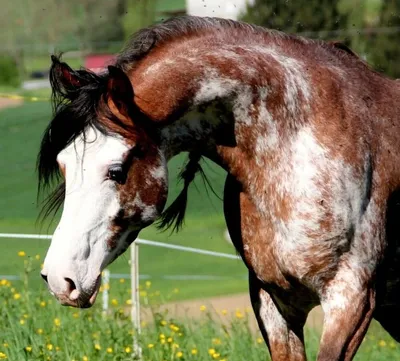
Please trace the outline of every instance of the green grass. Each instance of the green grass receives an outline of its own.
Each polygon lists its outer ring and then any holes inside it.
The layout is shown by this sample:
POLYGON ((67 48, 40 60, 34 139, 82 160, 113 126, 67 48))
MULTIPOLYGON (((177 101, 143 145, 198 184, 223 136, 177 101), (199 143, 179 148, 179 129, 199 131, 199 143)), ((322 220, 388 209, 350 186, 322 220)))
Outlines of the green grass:
MULTIPOLYGON (((261 361, 270 360, 267 349, 259 335, 248 323, 248 314, 251 310, 240 310, 232 314, 224 315, 220 310, 210 313, 207 308, 197 319, 180 318, 175 320, 165 312, 161 312, 159 306, 163 304, 162 297, 153 285, 141 285, 141 302, 150 317, 142 318, 140 336, 135 332, 129 317, 129 290, 110 289, 111 303, 110 310, 104 315, 99 304, 88 310, 82 310, 60 307, 42 286, 33 292, 29 284, 32 270, 40 261, 25 262, 26 283, 20 285, 10 284, 5 281, 0 281, 0 298, 1 302, 0 315, 0 359, 41 361, 48 360, 91 361, 96 360, 125 361, 134 359, 133 350, 133 336, 137 339, 138 345, 143 349, 143 361, 181 360, 212 361, 241 361, 246 360, 261 361)), ((355 359, 357 361, 377 360, 382 361, 398 360, 400 356, 400 348, 389 336, 373 325, 367 335, 355 359)), ((311 361, 316 358, 320 333, 312 329, 306 329, 305 334, 307 355, 311 361)))
MULTIPOLYGON (((39 211, 36 201, 36 186, 35 163, 41 135, 50 117, 50 107, 48 103, 36 102, 38 103, 26 103, 21 107, 0 111, 0 151, 3 156, 0 160, 0 186, 2 193, 0 200, 0 233, 52 233, 55 223, 41 227, 35 223, 39 211)), ((147 246, 141 246, 140 251, 140 273, 151 276, 154 283, 162 292, 177 287, 181 290, 174 297, 184 299, 227 294, 247 291, 245 278, 246 272, 244 265, 239 261, 212 257, 147 246), (162 279, 166 275, 210 275, 228 277, 222 281, 176 281, 162 279)), ((211 194, 208 200, 201 182, 197 181, 190 191, 188 213, 185 227, 180 233, 172 235, 168 232, 160 233, 154 226, 144 230, 139 236, 143 238, 222 252, 234 253, 233 247, 223 239, 225 225, 222 213, 222 202, 211 194)), ((49 244, 47 240, 28 240, 0 239, 3 251, 0 266, 0 275, 11 275, 18 274, 18 261, 17 252, 22 249, 30 256, 40 255, 42 260, 49 244)), ((181 189, 181 184, 177 184, 177 174, 185 159, 185 154, 170 161, 170 197, 174 198, 181 189)), ((207 162, 204 166, 218 193, 222 195, 224 173, 207 162)), ((128 255, 124 255, 110 267, 111 272, 129 274, 128 255)), ((35 288, 41 282, 38 271, 32 282, 35 288)))

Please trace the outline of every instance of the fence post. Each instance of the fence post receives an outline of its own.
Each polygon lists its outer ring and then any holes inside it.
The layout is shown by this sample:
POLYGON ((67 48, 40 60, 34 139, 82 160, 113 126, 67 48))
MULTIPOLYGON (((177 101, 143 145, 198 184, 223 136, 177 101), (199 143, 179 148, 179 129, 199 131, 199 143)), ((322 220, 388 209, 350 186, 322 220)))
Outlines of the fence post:
POLYGON ((140 310, 139 287, 139 247, 137 243, 134 243, 131 247, 131 296, 132 304, 131 313, 131 317, 134 329, 137 333, 133 339, 133 348, 136 355, 141 359, 142 351, 138 343, 138 336, 140 333, 140 310))
POLYGON ((109 299, 109 291, 110 275, 110 271, 107 269, 106 268, 103 272, 102 283, 103 287, 102 302, 102 306, 103 314, 104 314, 108 311, 109 299))

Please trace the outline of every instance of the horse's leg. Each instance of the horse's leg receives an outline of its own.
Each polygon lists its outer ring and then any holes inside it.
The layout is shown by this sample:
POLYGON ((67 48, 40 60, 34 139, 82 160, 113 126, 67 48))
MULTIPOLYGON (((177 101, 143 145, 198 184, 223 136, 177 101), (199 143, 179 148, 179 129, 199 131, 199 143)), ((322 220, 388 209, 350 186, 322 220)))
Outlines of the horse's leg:
POLYGON ((348 361, 352 360, 362 341, 372 319, 375 306, 375 291, 369 284, 369 280, 364 280, 361 283, 362 275, 354 274, 353 270, 347 269, 339 272, 326 289, 321 304, 325 314, 323 331, 317 361, 348 361))
POLYGON ((291 312, 287 312, 283 309, 279 309, 272 296, 262 288, 261 282, 251 273, 249 276, 249 285, 251 301, 258 323, 260 329, 271 354, 272 361, 305 361, 306 357, 304 345, 303 328, 307 316, 307 312, 297 311, 295 315, 291 312))

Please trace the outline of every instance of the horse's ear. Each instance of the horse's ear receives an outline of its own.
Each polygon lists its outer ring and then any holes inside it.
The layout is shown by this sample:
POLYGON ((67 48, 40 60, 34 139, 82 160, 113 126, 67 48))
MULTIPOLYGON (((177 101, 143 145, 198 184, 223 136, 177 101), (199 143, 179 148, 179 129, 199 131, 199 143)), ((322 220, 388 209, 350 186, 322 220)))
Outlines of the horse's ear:
POLYGON ((63 87, 67 93, 74 91, 78 88, 84 85, 77 72, 76 72, 65 63, 60 61, 60 58, 54 55, 51 55, 52 65, 50 73, 50 77, 51 82, 57 81, 57 83, 63 87))
POLYGON ((128 77, 123 70, 117 67, 113 66, 108 66, 109 77, 107 82, 108 104, 112 112, 119 118, 128 118, 129 110, 133 103, 134 93, 132 85, 128 77))

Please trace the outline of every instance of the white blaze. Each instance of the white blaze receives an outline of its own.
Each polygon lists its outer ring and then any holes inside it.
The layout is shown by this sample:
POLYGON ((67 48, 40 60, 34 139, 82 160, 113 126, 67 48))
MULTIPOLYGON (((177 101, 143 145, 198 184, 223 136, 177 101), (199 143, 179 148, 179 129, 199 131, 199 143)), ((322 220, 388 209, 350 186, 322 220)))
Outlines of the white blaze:
POLYGON ((107 247, 107 241, 111 234, 110 223, 120 209, 120 203, 115 183, 107 178, 108 170, 111 165, 122 164, 124 155, 129 149, 127 144, 117 136, 107 136, 89 127, 86 132, 86 142, 82 136, 59 153, 57 160, 65 168, 66 180, 65 178, 66 190, 63 213, 59 224, 55 232, 44 263, 43 273, 47 275, 50 288, 55 293, 64 291, 65 285, 64 278, 71 278, 79 288, 85 290, 91 288, 104 265, 111 255, 107 247))

